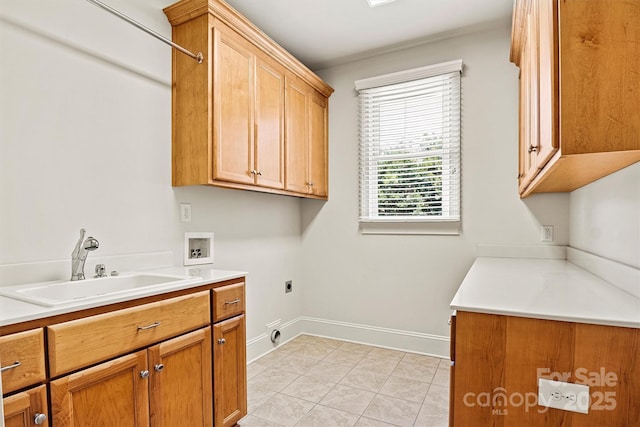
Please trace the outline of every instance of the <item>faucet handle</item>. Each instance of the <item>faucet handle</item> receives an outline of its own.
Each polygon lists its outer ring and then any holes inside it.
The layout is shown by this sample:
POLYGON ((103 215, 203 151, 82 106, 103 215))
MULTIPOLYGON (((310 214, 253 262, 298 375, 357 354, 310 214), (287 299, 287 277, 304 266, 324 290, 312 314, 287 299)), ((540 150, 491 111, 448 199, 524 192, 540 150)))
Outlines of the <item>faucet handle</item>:
POLYGON ((93 237, 90 236, 85 240, 84 245, 84 249, 88 251, 92 251, 98 249, 99 245, 99 244, 98 240, 93 237))
POLYGON ((95 274, 97 274, 93 277, 99 278, 103 277, 107 277, 106 269, 104 264, 97 264, 95 267, 95 274))

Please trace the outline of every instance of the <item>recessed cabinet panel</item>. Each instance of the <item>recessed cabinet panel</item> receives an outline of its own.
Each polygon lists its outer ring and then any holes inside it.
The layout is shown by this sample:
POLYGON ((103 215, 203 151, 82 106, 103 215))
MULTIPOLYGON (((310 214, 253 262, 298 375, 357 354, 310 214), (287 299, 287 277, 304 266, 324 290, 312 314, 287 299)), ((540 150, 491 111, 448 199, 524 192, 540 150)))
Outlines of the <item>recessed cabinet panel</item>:
POLYGON ((256 183, 261 186, 284 189, 284 104, 285 82, 284 71, 272 61, 257 56, 256 65, 255 136, 255 163, 256 183))
POLYGON ((247 412, 246 383, 246 351, 245 318, 243 314, 214 325, 213 355, 214 359, 214 396, 215 426, 224 427, 234 426, 247 412))
POLYGON ((287 79, 286 98, 286 162, 287 166, 286 175, 286 189, 292 191, 302 193, 308 193, 308 188, 307 182, 308 159, 307 140, 308 112, 307 107, 309 94, 304 85, 295 79, 287 79))
POLYGON ((51 402, 53 423, 55 427, 113 426, 126 427, 141 427, 149 424, 148 397, 148 380, 140 374, 147 369, 147 351, 142 350, 73 374, 51 382, 51 402))
POLYGON ((151 427, 189 426, 194 427, 211 427, 213 416, 212 393, 211 352, 211 327, 207 327, 197 331, 172 339, 152 347, 148 351, 149 364, 150 408, 151 427))
POLYGON ((327 142, 328 138, 327 131, 328 119, 327 102, 326 98, 321 97, 314 93, 311 98, 310 107, 310 118, 309 122, 310 126, 309 133, 309 150, 310 154, 309 163, 309 179, 310 191, 313 195, 324 197, 328 196, 328 157, 327 142))
POLYGON ((46 427, 50 425, 47 407, 47 395, 45 386, 43 385, 4 398, 2 402, 3 406, 5 427, 32 427, 37 416, 42 423, 39 425, 46 427))
POLYGON ((213 29, 214 36, 213 59, 214 63, 213 92, 213 101, 216 106, 214 110, 214 139, 213 179, 251 184, 255 181, 252 173, 253 145, 253 81, 254 57, 247 42, 242 43, 242 38, 228 30, 218 27, 213 29))

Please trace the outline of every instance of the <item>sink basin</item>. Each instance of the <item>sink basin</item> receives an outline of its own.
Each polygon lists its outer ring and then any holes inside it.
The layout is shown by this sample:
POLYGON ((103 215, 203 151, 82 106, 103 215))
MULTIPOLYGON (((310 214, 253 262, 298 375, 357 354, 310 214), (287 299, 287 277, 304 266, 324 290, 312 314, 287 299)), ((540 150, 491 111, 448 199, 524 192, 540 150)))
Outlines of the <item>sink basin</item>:
POLYGON ((51 307, 95 298, 122 294, 160 286, 167 287, 194 281, 200 279, 195 277, 147 273, 127 273, 119 275, 100 278, 94 278, 76 281, 61 281, 0 287, 0 295, 47 307, 51 307))

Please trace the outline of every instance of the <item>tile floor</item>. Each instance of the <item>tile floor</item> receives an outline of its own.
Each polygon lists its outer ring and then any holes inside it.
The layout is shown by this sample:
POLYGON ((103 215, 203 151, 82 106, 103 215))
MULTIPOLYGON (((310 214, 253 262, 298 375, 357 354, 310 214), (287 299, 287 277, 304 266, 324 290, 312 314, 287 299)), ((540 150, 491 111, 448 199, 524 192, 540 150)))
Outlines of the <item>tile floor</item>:
POLYGON ((301 335, 272 352, 249 364, 247 369, 248 385, 248 415, 238 423, 243 427, 265 427, 298 426, 336 427, 346 426, 367 427, 401 426, 447 427, 448 420, 449 360, 437 358, 342 341, 306 335, 301 335))

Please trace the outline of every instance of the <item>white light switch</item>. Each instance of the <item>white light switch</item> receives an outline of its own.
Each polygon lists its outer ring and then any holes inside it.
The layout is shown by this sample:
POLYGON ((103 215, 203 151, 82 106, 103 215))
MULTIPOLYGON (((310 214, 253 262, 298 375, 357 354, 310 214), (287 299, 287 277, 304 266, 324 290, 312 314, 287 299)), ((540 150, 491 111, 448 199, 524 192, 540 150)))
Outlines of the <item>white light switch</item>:
POLYGON ((184 223, 190 223, 191 221, 191 204, 181 203, 180 206, 180 221, 184 223))
POLYGON ((562 382, 538 378, 538 405, 562 410, 587 414, 590 406, 590 400, 589 387, 586 385, 562 382))

